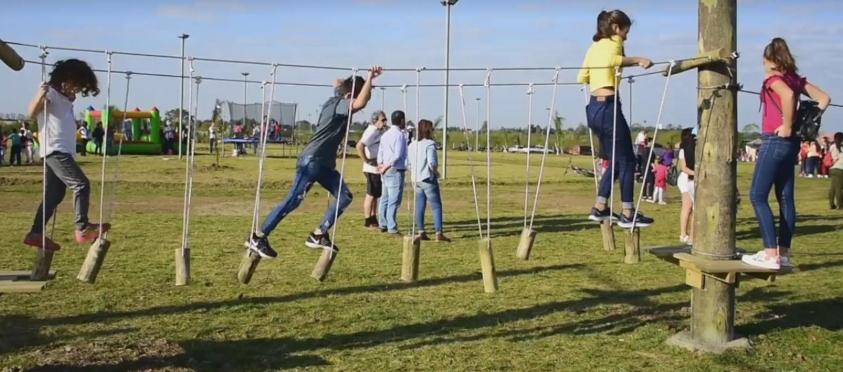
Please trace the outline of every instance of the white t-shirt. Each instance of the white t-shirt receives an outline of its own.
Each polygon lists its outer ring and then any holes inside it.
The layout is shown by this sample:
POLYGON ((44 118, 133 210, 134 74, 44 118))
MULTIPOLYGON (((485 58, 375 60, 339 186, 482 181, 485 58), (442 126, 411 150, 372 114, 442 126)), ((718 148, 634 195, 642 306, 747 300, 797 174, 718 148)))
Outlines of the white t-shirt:
POLYGON ((635 142, 635 145, 637 145, 641 144, 645 142, 647 138, 647 135, 643 132, 639 132, 637 135, 635 142))
POLYGON ((54 152, 60 152, 75 156, 76 134, 76 122, 74 116, 73 102, 64 95, 50 87, 47 94, 47 121, 45 125, 43 112, 39 112, 37 115, 39 130, 39 139, 41 143, 39 154, 42 158, 54 152))
MULTIPOLYGON (((381 137, 385 131, 384 129, 378 130, 375 125, 369 125, 364 131, 359 142, 364 145, 364 152, 367 158, 376 160, 379 148, 381 137)), ((371 165, 367 163, 363 163, 363 172, 377 174, 378 170, 376 166, 371 165)))

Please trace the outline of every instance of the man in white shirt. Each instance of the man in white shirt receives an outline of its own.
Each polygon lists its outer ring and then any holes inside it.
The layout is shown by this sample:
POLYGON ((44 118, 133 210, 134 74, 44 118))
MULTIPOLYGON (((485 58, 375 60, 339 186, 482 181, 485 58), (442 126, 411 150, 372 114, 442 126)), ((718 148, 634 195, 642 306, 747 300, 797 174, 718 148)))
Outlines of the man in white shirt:
POLYGON ((371 117, 371 123, 365 130, 356 146, 357 153, 363 162, 363 172, 367 182, 367 191, 363 205, 364 216, 365 218, 364 227, 371 228, 378 228, 378 215, 377 211, 378 201, 382 194, 382 186, 381 177, 377 167, 377 157, 381 138, 385 130, 387 120, 384 112, 379 110, 373 113, 371 117))
POLYGON ((400 235, 397 224, 397 213, 400 208, 403 189, 407 158, 407 142, 403 132, 405 125, 405 115, 403 111, 397 110, 391 114, 392 126, 382 135, 378 153, 378 169, 382 177, 383 188, 378 210, 378 222, 381 231, 396 235, 400 235))

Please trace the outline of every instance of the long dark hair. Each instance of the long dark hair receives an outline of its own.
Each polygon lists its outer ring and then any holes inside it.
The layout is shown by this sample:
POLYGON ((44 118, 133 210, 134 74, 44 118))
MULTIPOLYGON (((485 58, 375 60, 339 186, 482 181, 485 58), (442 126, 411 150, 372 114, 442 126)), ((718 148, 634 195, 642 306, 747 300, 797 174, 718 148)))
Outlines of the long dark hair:
POLYGON ((835 132, 833 140, 834 144, 837 148, 838 152, 843 152, 843 132, 835 132))
POLYGON ((421 119, 418 124, 418 139, 432 139, 433 125, 432 121, 425 119, 421 119))
POLYGON ((598 14, 596 32, 593 37, 593 41, 596 42, 605 38, 610 38, 615 35, 612 25, 617 25, 623 29, 627 29, 631 27, 632 23, 631 19, 622 11, 618 9, 608 11, 602 11, 598 14))
POLYGON ((83 96, 97 96, 100 92, 98 85, 98 80, 95 74, 91 68, 86 62, 76 59, 68 59, 56 62, 53 70, 50 74, 49 85, 56 89, 61 89, 63 83, 71 83, 81 90, 79 93, 83 96))
POLYGON ((354 87, 354 91, 351 98, 356 98, 362 90, 366 80, 359 76, 352 76, 342 81, 339 87, 337 87, 337 92, 339 96, 343 96, 349 93, 354 87))
POLYGON ((777 70, 783 73, 796 73, 798 70, 795 60, 785 40, 779 37, 777 37, 772 39, 770 43, 764 49, 763 58, 776 64, 777 70))

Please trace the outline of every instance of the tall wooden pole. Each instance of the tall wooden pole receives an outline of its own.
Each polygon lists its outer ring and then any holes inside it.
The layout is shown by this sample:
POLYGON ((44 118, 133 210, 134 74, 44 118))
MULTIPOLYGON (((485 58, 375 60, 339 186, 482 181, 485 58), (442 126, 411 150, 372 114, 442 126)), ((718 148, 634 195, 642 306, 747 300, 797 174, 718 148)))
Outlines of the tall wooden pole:
MULTIPOLYGON (((732 259, 735 253, 737 104, 736 91, 728 89, 712 89, 708 88, 731 83, 736 73, 736 60, 731 60, 727 63, 710 64, 699 68, 698 77, 698 109, 700 130, 697 138, 695 175, 696 193, 694 216, 694 253, 709 259, 732 259)), ((734 338, 735 286, 715 280, 707 280, 704 289, 692 289, 692 310, 690 330, 691 339, 705 349, 725 347, 734 338)), ((700 53, 721 48, 736 52, 736 0, 699 0, 699 28, 698 41, 700 53)))

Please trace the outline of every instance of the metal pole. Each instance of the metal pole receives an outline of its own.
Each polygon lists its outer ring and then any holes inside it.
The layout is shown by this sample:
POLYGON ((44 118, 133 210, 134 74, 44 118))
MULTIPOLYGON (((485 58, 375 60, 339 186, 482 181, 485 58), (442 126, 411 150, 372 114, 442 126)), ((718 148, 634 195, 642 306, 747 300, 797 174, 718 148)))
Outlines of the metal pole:
POLYGON ((384 87, 380 87, 381 95, 381 111, 384 111, 385 109, 385 89, 384 87))
POLYGON ((480 103, 481 99, 482 98, 478 97, 476 99, 475 97, 476 103, 476 110, 477 112, 475 124, 475 148, 474 146, 475 152, 479 145, 479 141, 480 117, 480 103))
POLYGON ((247 85, 248 83, 247 78, 249 74, 248 72, 244 72, 240 74, 244 76, 244 98, 243 105, 244 103, 243 114, 244 112, 243 119, 243 127, 246 131, 248 127, 247 122, 247 85))
POLYGON ((450 30, 451 8, 459 0, 449 0, 441 2, 446 8, 447 17, 446 22, 446 36, 445 59, 445 76, 444 99, 444 110, 442 138, 443 157, 442 160, 442 178, 447 180, 447 136, 449 112, 448 113, 449 99, 449 86, 450 52, 450 30))
POLYGON ((179 131, 178 134, 179 141, 178 146, 178 159, 182 159, 182 144, 183 122, 184 100, 184 82, 185 76, 184 72, 185 60, 185 48, 186 40, 190 35, 182 33, 179 37, 182 41, 181 46, 181 62, 180 85, 180 102, 178 122, 179 131))

